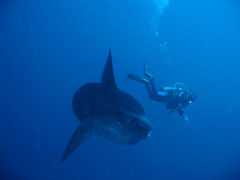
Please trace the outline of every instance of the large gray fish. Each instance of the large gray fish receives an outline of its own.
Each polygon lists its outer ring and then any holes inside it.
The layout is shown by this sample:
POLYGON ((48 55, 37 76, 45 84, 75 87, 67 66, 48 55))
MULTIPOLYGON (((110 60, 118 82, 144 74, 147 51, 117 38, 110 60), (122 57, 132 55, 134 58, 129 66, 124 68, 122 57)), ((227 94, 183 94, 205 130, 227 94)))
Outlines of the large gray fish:
POLYGON ((150 135, 152 128, 150 121, 146 118, 144 110, 138 101, 130 95, 125 92, 120 90, 115 83, 113 70, 112 63, 111 50, 109 53, 102 76, 101 83, 88 83, 84 85, 78 90, 76 92, 73 98, 72 105, 74 112, 81 123, 77 128, 73 134, 69 142, 61 159, 63 161, 83 142, 89 137, 94 134, 98 135, 113 142, 130 145, 138 142, 141 140, 146 138, 150 135))

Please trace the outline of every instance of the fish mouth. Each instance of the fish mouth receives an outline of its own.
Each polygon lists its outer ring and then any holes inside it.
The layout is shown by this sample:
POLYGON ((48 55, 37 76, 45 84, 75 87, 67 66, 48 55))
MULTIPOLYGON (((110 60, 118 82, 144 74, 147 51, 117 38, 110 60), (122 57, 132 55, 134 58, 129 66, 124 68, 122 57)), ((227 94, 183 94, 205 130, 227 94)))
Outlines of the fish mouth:
POLYGON ((143 134, 145 139, 146 138, 147 138, 151 136, 152 132, 152 128, 148 128, 146 129, 145 129, 143 134))
POLYGON ((152 133, 152 130, 150 130, 149 132, 148 130, 147 137, 150 137, 152 133))
POLYGON ((134 144, 141 140, 145 139, 146 138, 150 137, 150 136, 152 132, 152 124, 147 117, 143 114, 128 113, 128 114, 125 120, 127 121, 122 121, 126 124, 124 124, 124 128, 126 129, 130 136, 131 137, 130 144, 134 144))
POLYGON ((150 129, 146 130, 142 130, 139 134, 133 136, 133 139, 132 137, 129 144, 135 144, 139 142, 139 141, 150 137, 152 132, 152 130, 148 130, 150 129))
POLYGON ((151 136, 152 132, 152 125, 148 118, 146 116, 142 116, 140 120, 139 127, 140 125, 141 132, 143 136, 143 138, 146 138, 151 136))

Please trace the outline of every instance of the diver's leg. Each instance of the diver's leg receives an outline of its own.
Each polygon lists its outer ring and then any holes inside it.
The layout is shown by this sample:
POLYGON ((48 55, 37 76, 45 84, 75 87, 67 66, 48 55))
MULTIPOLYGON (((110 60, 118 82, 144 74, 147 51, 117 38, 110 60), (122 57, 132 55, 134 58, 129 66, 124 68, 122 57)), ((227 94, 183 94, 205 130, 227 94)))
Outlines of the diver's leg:
POLYGON ((145 84, 145 85, 150 97, 152 98, 157 96, 157 92, 156 87, 155 85, 153 76, 148 72, 147 71, 147 64, 144 64, 144 74, 149 81, 150 82, 145 84))
POLYGON ((153 93, 157 95, 158 94, 156 88, 155 84, 153 80, 153 78, 149 83, 151 87, 153 93))
POLYGON ((150 82, 149 83, 145 83, 145 86, 146 88, 150 98, 152 97, 152 91, 151 87, 150 82))
POLYGON ((149 81, 151 82, 145 83, 145 86, 148 92, 150 98, 157 101, 161 101, 161 98, 160 98, 156 89, 155 84, 153 81, 149 81))
POLYGON ((144 83, 147 90, 148 94, 150 98, 150 99, 157 100, 157 96, 158 96, 156 88, 154 83, 151 79, 151 82, 150 80, 145 78, 141 78, 141 77, 134 74, 129 73, 127 77, 132 80, 133 80, 144 83))
POLYGON ((154 80, 153 76, 149 73, 147 71, 147 66, 145 63, 144 68, 144 76, 145 74, 146 78, 141 78, 140 76, 130 73, 128 74, 127 78, 133 80, 144 83, 148 83, 154 80))
POLYGON ((132 80, 133 80, 144 83, 150 98, 155 100, 157 96, 157 92, 155 86, 156 85, 152 82, 154 81, 149 81, 149 80, 145 78, 141 78, 141 77, 134 74, 129 73, 127 77, 132 80))

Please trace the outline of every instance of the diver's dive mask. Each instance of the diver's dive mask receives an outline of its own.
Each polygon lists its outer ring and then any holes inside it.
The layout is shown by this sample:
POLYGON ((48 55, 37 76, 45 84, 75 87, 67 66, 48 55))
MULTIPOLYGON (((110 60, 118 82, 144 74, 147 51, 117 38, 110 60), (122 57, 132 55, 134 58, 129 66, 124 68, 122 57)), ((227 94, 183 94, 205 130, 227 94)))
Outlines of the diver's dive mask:
POLYGON ((189 92, 188 99, 188 103, 190 104, 197 99, 197 95, 193 92, 189 92))

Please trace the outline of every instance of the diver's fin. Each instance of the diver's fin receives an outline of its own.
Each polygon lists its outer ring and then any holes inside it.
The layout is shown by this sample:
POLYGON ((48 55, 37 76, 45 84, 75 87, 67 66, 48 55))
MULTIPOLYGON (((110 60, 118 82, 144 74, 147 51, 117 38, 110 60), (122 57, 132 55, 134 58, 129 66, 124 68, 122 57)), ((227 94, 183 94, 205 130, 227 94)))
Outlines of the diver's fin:
POLYGON ((71 153, 77 149, 77 147, 89 137, 90 137, 92 133, 90 132, 92 131, 87 128, 87 127, 83 125, 79 125, 73 134, 68 144, 60 161, 63 162, 71 153))
POLYGON ((145 79, 140 77, 140 76, 133 74, 129 73, 127 77, 132 80, 133 80, 144 83, 148 83, 149 81, 145 79))
POLYGON ((154 79, 154 77, 148 72, 148 68, 147 64, 144 64, 144 74, 147 78, 149 81, 153 81, 154 79))
POLYGON ((104 68, 102 75, 102 79, 101 81, 102 85, 112 88, 117 89, 117 86, 115 82, 113 69, 112 65, 112 61, 111 50, 109 50, 109 54, 104 68))

